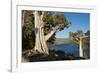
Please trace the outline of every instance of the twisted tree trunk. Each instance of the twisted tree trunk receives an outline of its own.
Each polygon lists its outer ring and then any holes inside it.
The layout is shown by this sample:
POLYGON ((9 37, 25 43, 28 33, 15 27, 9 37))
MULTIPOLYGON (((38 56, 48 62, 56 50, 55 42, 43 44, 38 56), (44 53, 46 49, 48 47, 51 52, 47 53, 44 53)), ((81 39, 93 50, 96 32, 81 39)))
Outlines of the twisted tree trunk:
POLYGON ((40 53, 46 54, 50 54, 49 53, 48 47, 46 43, 49 38, 56 32, 59 27, 60 26, 58 26, 48 34, 49 35, 44 36, 44 28, 45 22, 43 22, 43 19, 42 21, 44 14, 44 12, 42 12, 42 15, 39 15, 39 12, 37 11, 34 12, 35 22, 34 20, 35 24, 35 37, 36 35, 35 42, 35 47, 32 49, 40 53))
POLYGON ((48 52, 48 48, 46 42, 44 34, 44 27, 43 29, 44 25, 44 21, 43 23, 42 18, 39 14, 38 11, 36 11, 34 12, 35 22, 35 37, 36 35, 35 41, 35 45, 34 50, 40 53, 49 54, 48 52))

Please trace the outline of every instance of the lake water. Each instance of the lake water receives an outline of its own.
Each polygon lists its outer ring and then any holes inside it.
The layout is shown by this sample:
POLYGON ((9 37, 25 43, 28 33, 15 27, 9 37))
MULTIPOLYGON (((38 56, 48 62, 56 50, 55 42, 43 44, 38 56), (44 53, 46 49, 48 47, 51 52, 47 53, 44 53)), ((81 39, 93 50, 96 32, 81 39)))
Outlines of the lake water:
POLYGON ((65 52, 66 53, 70 53, 75 55, 73 56, 79 56, 79 52, 78 47, 77 45, 69 44, 55 44, 57 45, 52 45, 51 48, 53 48, 57 50, 61 50, 65 52))
MULTIPOLYGON (((79 46, 78 45, 70 44, 55 44, 57 45, 53 45, 49 47, 53 48, 57 50, 61 50, 65 52, 66 53, 70 53, 77 57, 79 57, 79 46)), ((86 50, 85 48, 85 50, 87 55, 89 58, 89 49, 86 50)))

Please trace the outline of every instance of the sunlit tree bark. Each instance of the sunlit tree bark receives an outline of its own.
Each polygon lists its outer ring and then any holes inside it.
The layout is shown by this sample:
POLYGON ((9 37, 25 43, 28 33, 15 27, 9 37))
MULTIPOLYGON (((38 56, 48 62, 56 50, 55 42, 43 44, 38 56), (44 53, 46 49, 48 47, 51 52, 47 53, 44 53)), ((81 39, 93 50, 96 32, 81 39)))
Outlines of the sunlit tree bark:
MULTIPOLYGON (((67 21, 65 25, 65 23, 61 24, 59 24, 60 23, 64 22, 66 20, 63 20, 64 18, 65 19, 63 15, 61 15, 62 17, 63 18, 62 21, 60 19, 58 20, 57 21, 57 23, 59 23, 54 25, 56 25, 57 26, 53 27, 53 31, 52 29, 51 32, 46 35, 44 35, 44 31, 45 33, 44 28, 44 27, 46 24, 46 23, 44 20, 43 22, 44 12, 41 12, 41 14, 39 14, 39 11, 35 11, 33 12, 34 16, 35 20, 34 19, 35 25, 35 31, 34 29, 35 33, 35 37, 36 35, 35 42, 35 47, 32 49, 40 53, 46 54, 50 54, 49 53, 48 47, 46 42, 48 42, 46 41, 50 39, 51 36, 52 38, 52 35, 58 31, 62 30, 62 29, 68 25, 68 23, 67 21), (58 21, 60 20, 60 22, 58 22, 58 21)), ((59 15, 58 16, 61 18, 59 15)))

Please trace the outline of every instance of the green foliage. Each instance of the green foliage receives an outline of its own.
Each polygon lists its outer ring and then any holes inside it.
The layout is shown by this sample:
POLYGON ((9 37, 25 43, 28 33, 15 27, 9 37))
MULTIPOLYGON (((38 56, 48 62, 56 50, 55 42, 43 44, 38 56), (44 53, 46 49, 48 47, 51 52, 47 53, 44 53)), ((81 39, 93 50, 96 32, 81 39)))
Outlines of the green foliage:
POLYGON ((84 36, 84 32, 82 30, 78 30, 75 32, 70 32, 70 37, 72 37, 72 39, 78 43, 79 43, 80 37, 84 36))
POLYGON ((65 19, 67 18, 62 14, 58 14, 60 13, 54 14, 49 12, 45 12, 44 14, 43 21, 45 22, 45 26, 49 27, 50 28, 51 26, 51 29, 55 27, 57 27, 57 30, 61 30, 60 31, 64 29, 66 26, 68 28, 70 25, 72 23, 67 20, 69 19, 65 19))
POLYGON ((22 13, 25 12, 24 17, 22 20, 24 20, 24 25, 22 27, 22 45, 23 51, 25 49, 29 49, 34 47, 35 37, 34 31, 34 27, 33 16, 32 11, 23 10, 22 13))
POLYGON ((68 21, 63 14, 54 14, 53 19, 54 19, 54 23, 55 25, 60 24, 62 24, 67 25, 68 23, 68 21))
MULTIPOLYGON (((34 29, 35 31, 34 26, 34 16, 33 11, 29 10, 22 10, 22 16, 23 17, 23 14, 24 16, 25 17, 21 19, 23 20, 21 21, 24 21, 24 25, 22 27, 22 47, 23 49, 27 49, 34 48, 35 44, 35 36, 34 29)), ((57 29, 55 30, 60 30, 60 31, 64 29, 66 26, 68 28, 70 24, 70 23, 63 14, 60 14, 56 13, 58 14, 54 14, 51 12, 46 12, 48 11, 44 12, 43 21, 45 24, 43 28, 44 28, 44 35, 48 35, 52 30, 54 30, 55 27, 57 29)), ((56 38, 55 39, 55 34, 52 35, 52 36, 47 42, 48 45, 53 44, 56 38)), ((42 11, 38 11, 39 15, 41 16, 42 15, 42 11)))
POLYGON ((89 30, 84 34, 89 37, 86 37, 88 38, 83 39, 83 48, 89 48, 90 46, 90 31, 89 30))
POLYGON ((58 26, 58 30, 60 30, 60 31, 64 29, 66 26, 68 28, 70 24, 70 23, 63 14, 55 14, 53 15, 53 19, 54 23, 53 21, 53 26, 58 26))
MULTIPOLYGON (((44 23, 45 21, 44 29, 45 33, 44 31, 44 35, 46 35, 50 33, 51 31, 55 29, 60 31, 64 29, 66 26, 68 28, 70 24, 70 22, 68 22, 68 21, 63 14, 54 14, 51 12, 45 12, 43 18, 44 23)), ((55 39, 55 34, 53 34, 51 38, 46 42, 49 44, 53 44, 56 38, 55 39)))
POLYGON ((85 35, 90 36, 90 31, 88 30, 85 34, 85 35))
POLYGON ((45 12, 43 17, 43 21, 47 24, 45 26, 49 24, 53 24, 53 19, 52 14, 48 13, 50 12, 45 12))
POLYGON ((84 36, 88 36, 89 37, 82 38, 82 43, 83 41, 82 47, 85 48, 89 48, 90 46, 90 31, 89 30, 85 33, 81 30, 79 30, 75 32, 70 32, 70 36, 72 40, 76 42, 76 44, 79 44, 80 37, 84 36))

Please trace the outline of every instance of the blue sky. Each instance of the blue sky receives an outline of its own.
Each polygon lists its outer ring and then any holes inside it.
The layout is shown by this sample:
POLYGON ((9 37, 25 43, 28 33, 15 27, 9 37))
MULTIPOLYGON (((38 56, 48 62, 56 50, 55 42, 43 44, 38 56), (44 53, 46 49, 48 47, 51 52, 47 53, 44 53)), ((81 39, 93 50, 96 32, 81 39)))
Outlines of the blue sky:
POLYGON ((56 38, 68 38, 69 34, 70 31, 75 32, 78 30, 83 30, 81 31, 85 32, 90 29, 90 14, 88 13, 82 13, 68 12, 62 12, 67 19, 72 23, 69 28, 65 28, 65 29, 61 31, 56 33, 56 38))

